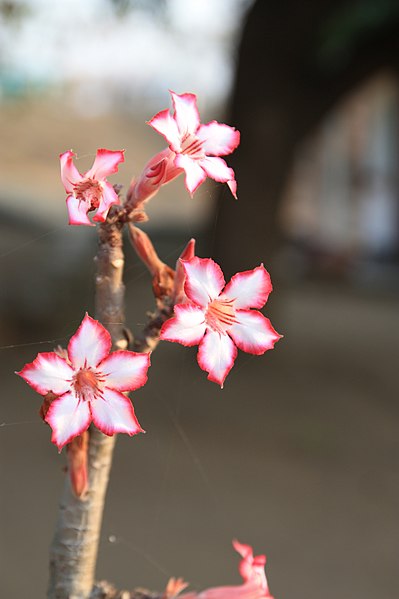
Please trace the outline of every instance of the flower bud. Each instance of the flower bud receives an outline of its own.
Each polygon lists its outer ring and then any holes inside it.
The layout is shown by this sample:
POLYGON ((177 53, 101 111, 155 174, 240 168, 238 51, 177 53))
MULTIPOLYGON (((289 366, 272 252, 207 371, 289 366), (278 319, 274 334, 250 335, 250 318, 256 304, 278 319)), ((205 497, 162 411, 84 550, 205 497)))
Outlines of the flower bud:
POLYGON ((188 243, 181 254, 176 264, 175 278, 174 282, 173 299, 173 304, 185 303, 187 299, 184 289, 185 275, 185 271, 183 266, 181 260, 188 260, 192 259, 195 255, 195 240, 193 237, 188 243))

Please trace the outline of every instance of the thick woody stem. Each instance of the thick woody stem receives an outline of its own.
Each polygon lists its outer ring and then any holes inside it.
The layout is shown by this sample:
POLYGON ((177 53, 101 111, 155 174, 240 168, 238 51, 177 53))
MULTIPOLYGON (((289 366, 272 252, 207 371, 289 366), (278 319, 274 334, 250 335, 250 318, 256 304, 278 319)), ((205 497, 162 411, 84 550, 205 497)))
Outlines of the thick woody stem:
MULTIPOLYGON (((93 427, 90 432, 88 469, 89 487, 88 493, 83 498, 77 498, 72 491, 69 477, 66 475, 64 491, 61 500, 56 531, 50 551, 50 579, 48 593, 48 599, 86 599, 90 596, 94 584, 95 570, 105 497, 112 460, 112 456, 116 437, 108 437, 93 427)), ((96 316, 111 334, 114 348, 123 349, 127 348, 127 341, 124 331, 124 286, 122 280, 124 262, 121 225, 117 220, 110 219, 99 228, 99 248, 97 257, 96 296, 96 316)))

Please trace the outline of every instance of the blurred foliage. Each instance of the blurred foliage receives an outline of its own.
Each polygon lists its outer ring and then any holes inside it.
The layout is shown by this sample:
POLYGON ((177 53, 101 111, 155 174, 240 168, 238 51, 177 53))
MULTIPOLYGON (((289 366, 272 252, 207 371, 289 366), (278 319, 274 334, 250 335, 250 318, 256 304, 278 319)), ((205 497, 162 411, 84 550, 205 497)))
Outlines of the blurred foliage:
POLYGON ((25 16, 29 11, 29 9, 26 3, 20 0, 19 1, 7 0, 0 0, 0 18, 7 22, 19 21, 21 17, 25 16))
POLYGON ((338 68, 348 59, 355 49, 358 43, 399 21, 399 4, 398 0, 354 0, 340 7, 327 22, 320 33, 317 59, 322 66, 328 68, 338 68))

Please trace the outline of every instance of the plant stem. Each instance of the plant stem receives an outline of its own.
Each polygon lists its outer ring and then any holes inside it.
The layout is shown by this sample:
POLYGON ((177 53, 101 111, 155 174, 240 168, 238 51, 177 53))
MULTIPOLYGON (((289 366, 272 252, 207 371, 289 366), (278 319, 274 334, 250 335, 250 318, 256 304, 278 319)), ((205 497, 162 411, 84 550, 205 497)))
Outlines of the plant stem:
MULTIPOLYGON (((60 506, 54 539, 50 551, 50 578, 48 592, 48 599, 88 599, 93 589, 97 556, 105 497, 106 493, 116 436, 110 438, 91 426, 90 433, 88 469, 89 490, 84 498, 76 498, 71 489, 69 476, 65 476, 65 484, 60 506)), ((124 331, 124 287, 122 279, 124 262, 121 225, 118 221, 111 219, 99 227, 99 246, 96 261, 97 265, 96 286, 96 317, 111 333, 114 349, 126 349, 127 341, 124 331)))
MULTIPOLYGON (((104 505, 116 436, 108 437, 92 426, 89 431, 88 479, 89 483, 88 493, 79 499, 72 491, 69 475, 65 477, 65 485, 61 500, 55 534, 50 550, 50 578, 48 592, 48 599, 87 599, 98 596, 99 588, 94 586, 96 564, 104 505)), ((128 345, 128 335, 124 326, 124 293, 123 276, 124 258, 122 242, 122 221, 115 212, 107 221, 99 227, 99 243, 97 255, 95 259, 97 267, 96 280, 96 317, 110 331, 114 349, 126 349, 128 345)), ((159 331, 164 321, 171 316, 173 309, 166 297, 165 302, 161 301, 157 309, 141 332, 132 342, 132 350, 139 352, 147 352, 155 349, 159 341, 159 331)))

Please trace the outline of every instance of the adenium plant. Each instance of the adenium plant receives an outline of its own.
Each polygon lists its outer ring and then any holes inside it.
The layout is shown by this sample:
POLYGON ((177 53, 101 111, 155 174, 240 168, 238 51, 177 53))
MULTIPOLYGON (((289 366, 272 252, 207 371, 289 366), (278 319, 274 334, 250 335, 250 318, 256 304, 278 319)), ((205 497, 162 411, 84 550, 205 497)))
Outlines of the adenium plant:
MULTIPOLYGON (((140 175, 132 180, 124 200, 108 179, 124 160, 124 150, 98 149, 93 166, 82 175, 74 164, 75 153, 70 149, 60 155, 61 177, 67 196, 66 200, 69 224, 92 226, 99 224, 99 247, 97 257, 96 295, 96 317, 87 314, 66 347, 39 354, 17 373, 44 398, 40 414, 52 430, 52 441, 60 451, 66 446, 69 477, 67 479, 50 557, 51 565, 48 598, 75 597, 83 598, 110 597, 104 586, 93 583, 102 512, 116 432, 131 435, 143 432, 127 394, 146 384, 151 353, 161 339, 188 346, 199 345, 197 358, 199 366, 208 373, 208 379, 222 386, 233 365, 239 350, 260 356, 272 348, 281 337, 261 311, 272 290, 271 277, 263 265, 237 274, 226 284, 222 270, 211 258, 201 258, 195 255, 195 239, 188 242, 174 268, 165 264, 158 255, 150 238, 137 224, 146 220, 145 205, 168 182, 184 173, 187 191, 192 195, 207 177, 228 185, 233 195, 237 198, 237 185, 234 172, 221 157, 231 153, 239 146, 240 134, 234 127, 213 121, 201 125, 195 94, 171 92, 174 113, 163 109, 147 123, 167 140, 168 146, 149 160, 140 175), (142 332, 134 338, 127 334, 124 321, 123 252, 122 230, 126 224, 134 249, 151 274, 156 306, 142 332)), ((239 568, 244 584, 181 594, 188 585, 181 579, 170 579, 162 598, 167 599, 258 599, 271 598, 264 571, 266 556, 254 557, 251 546, 234 541, 233 545, 242 558, 239 568)))

